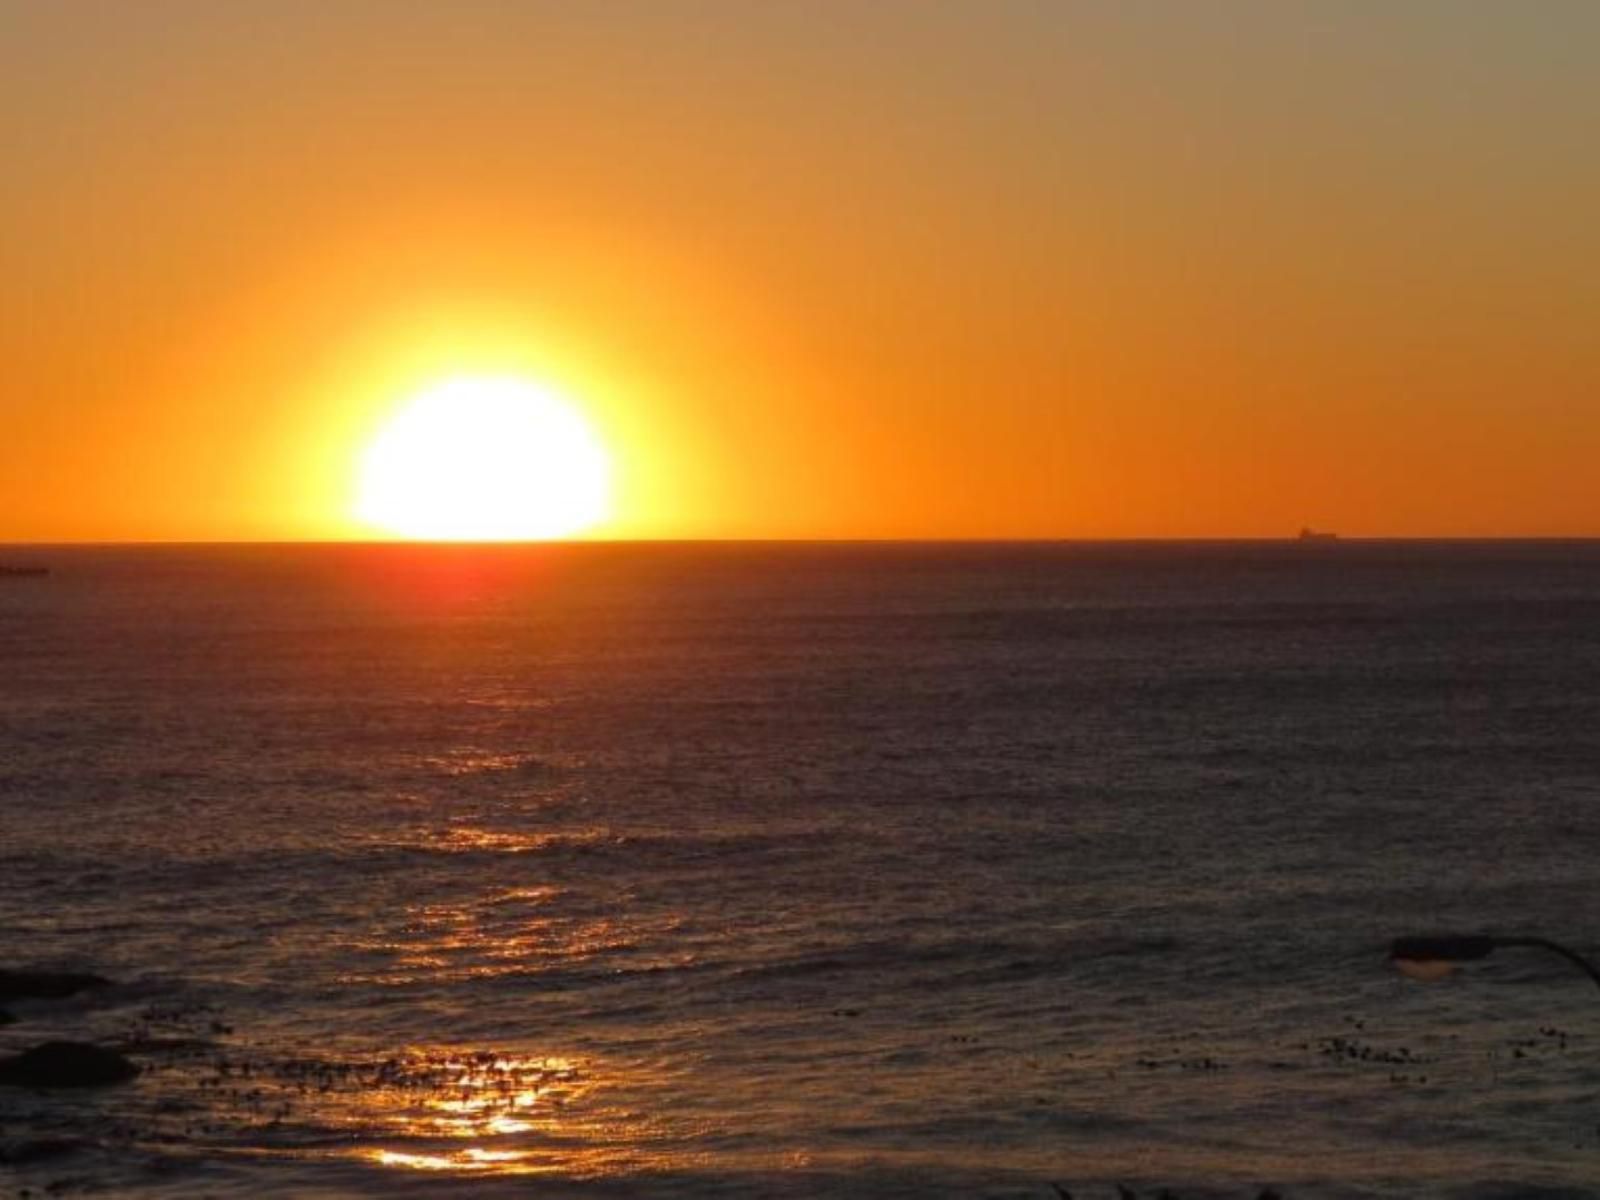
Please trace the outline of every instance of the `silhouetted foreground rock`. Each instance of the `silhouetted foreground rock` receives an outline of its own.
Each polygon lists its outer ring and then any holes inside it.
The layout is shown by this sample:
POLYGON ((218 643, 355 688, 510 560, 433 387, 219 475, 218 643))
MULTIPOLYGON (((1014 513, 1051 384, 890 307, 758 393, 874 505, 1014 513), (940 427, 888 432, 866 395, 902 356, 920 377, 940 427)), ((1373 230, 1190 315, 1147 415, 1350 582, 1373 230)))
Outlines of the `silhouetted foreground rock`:
POLYGON ((21 1166, 52 1160, 74 1153, 81 1147, 81 1143, 73 1139, 57 1138, 39 1138, 0 1144, 0 1165, 21 1166))
POLYGON ((0 1002, 22 999, 59 999, 69 997, 85 990, 109 985, 109 979, 91 973, 0 969, 0 1002))
POLYGON ((63 1041, 50 1041, 31 1048, 20 1054, 0 1059, 0 1084, 29 1087, 54 1088, 102 1086, 126 1081, 139 1075, 139 1067, 116 1051, 86 1043, 63 1041))

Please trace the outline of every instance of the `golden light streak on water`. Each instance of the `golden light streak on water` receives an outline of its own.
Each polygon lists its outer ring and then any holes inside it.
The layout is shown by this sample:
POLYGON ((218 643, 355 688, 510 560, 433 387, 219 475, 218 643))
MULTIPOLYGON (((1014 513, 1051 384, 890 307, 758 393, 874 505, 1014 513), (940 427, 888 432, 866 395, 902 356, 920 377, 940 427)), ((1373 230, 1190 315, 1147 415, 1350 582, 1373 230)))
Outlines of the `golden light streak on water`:
POLYGON ((526 1152, 485 1150, 480 1148, 471 1148, 448 1154, 428 1154, 408 1153, 389 1150, 378 1150, 371 1155, 372 1160, 381 1165, 428 1171, 473 1171, 494 1170, 504 1172, 525 1161, 529 1156, 526 1152))

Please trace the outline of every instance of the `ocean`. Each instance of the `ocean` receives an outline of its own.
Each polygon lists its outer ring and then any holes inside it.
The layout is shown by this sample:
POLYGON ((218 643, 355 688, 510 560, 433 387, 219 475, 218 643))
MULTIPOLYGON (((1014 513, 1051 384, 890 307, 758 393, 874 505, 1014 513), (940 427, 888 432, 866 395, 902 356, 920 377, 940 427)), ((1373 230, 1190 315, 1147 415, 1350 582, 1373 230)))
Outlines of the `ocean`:
POLYGON ((11 547, 0 562, 49 566, 48 577, 0 577, 0 966, 86 968, 113 982, 65 1001, 17 1001, 0 1051, 62 1036, 118 1046, 144 1069, 136 1082, 85 1092, 0 1088, 0 1149, 46 1145, 38 1160, 0 1166, 0 1194, 141 1196, 952 1197, 1158 1196, 1250 1198, 1600 1196, 1600 990, 1556 956, 1507 949, 1430 986, 1385 963, 1391 937, 1436 931, 1540 934, 1592 954, 1600 945, 1600 543, 1288 543, 11 547))

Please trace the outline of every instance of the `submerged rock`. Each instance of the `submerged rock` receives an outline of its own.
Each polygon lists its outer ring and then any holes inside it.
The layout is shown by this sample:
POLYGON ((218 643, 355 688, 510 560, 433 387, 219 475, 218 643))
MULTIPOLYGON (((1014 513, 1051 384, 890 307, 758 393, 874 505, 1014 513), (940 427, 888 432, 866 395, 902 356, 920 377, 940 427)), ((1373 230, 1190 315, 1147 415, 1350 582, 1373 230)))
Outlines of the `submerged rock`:
POLYGON ((81 1148, 81 1143, 74 1139, 46 1137, 0 1144, 0 1164, 11 1166, 22 1166, 55 1159, 75 1152, 81 1148))
POLYGON ((0 1001, 23 999, 59 999, 69 997, 85 990, 110 985, 110 980, 95 974, 84 972, 73 972, 0 969, 0 1001))
POLYGON ((0 1084, 40 1088, 88 1087, 109 1085, 130 1080, 139 1074, 141 1068, 118 1052, 92 1044, 66 1041, 50 1041, 0 1060, 0 1084))

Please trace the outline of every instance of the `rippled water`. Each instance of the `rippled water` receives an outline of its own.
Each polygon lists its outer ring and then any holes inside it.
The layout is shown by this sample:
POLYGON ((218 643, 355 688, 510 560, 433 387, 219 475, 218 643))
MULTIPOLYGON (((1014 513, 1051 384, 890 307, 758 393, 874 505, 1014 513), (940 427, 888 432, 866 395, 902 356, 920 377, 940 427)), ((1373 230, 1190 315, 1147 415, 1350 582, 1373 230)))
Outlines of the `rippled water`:
POLYGON ((1190 1196, 1251 1196, 1268 1183, 1288 1197, 1590 1195, 1600 1176, 1600 993, 1558 961, 1510 951, 1432 988, 1398 978, 1382 962, 1390 936, 1442 928, 1538 932, 1595 951, 1600 830, 1600 544, 1264 545, 14 548, 4 560, 48 563, 51 576, 0 580, 0 961, 90 967, 118 982, 69 1002, 17 1004, 0 1046, 18 1048, 56 1032, 122 1044, 147 1068, 136 1084, 91 1095, 0 1091, 4 1136, 69 1138, 70 1153, 0 1173, 0 1184, 160 1195, 429 1193, 470 1180, 472 1194, 542 1195, 887 1196, 1111 1196, 1113 1181, 1190 1196))

